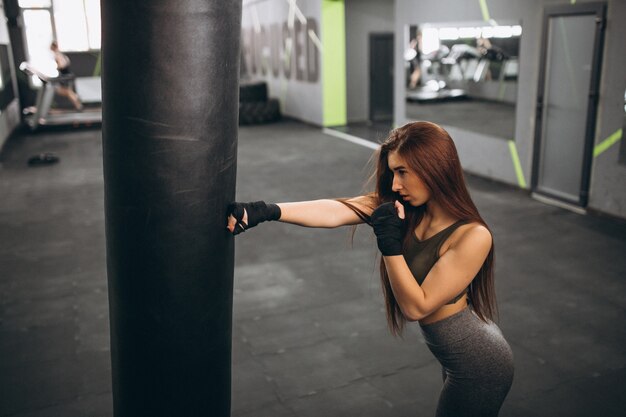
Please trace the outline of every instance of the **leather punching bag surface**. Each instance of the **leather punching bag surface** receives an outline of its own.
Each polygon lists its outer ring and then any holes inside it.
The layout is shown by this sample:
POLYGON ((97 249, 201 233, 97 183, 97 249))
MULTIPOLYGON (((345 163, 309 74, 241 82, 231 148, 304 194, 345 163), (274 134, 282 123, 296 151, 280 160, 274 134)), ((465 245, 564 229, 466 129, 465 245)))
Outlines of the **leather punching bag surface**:
POLYGON ((111 333, 114 416, 228 416, 230 412, 233 262, 234 254, 233 239, 225 228, 226 205, 235 199, 241 1, 195 0, 107 0, 102 2, 103 130, 107 255, 111 333))

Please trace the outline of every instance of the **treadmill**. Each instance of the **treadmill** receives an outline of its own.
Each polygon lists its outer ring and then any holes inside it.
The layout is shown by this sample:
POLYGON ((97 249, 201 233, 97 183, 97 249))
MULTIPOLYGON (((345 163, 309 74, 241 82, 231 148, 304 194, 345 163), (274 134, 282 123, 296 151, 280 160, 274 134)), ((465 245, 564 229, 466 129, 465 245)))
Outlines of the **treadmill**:
POLYGON ((42 81, 42 86, 38 92, 35 106, 24 109, 24 119, 27 125, 34 131, 41 127, 54 126, 88 127, 102 124, 102 116, 100 82, 100 77, 77 78, 73 75, 61 75, 57 77, 51 77, 41 72, 25 61, 21 63, 19 69, 28 75, 37 77, 42 81), (82 110, 51 108, 55 93, 56 85, 66 81, 74 81, 78 95, 85 106, 82 110))
MULTIPOLYGON (((423 103, 430 102, 441 102, 453 100, 460 100, 468 98, 465 90, 460 88, 451 88, 448 84, 450 74, 452 66, 459 65, 459 61, 460 55, 454 49, 454 44, 452 52, 446 45, 441 45, 439 49, 422 56, 422 79, 423 85, 414 90, 408 90, 406 94, 406 101, 411 102, 423 103)), ((462 72, 462 67, 458 67, 462 72)))

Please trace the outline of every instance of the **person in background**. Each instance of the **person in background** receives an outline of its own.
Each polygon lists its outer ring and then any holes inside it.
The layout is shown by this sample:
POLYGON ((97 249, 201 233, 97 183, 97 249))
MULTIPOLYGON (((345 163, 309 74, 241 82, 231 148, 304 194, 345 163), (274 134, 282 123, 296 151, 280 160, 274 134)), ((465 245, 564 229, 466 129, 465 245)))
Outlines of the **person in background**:
POLYGON ((422 37, 421 32, 418 32, 417 37, 410 41, 410 48, 415 51, 415 56, 410 62, 412 70, 410 76, 409 89, 413 89, 417 88, 420 84, 421 78, 421 63, 422 59, 421 55, 422 43, 422 37))
POLYGON ((81 111, 83 110, 83 104, 78 96, 71 87, 71 83, 70 79, 73 74, 70 69, 70 60, 68 56, 59 51, 58 45, 56 41, 53 41, 50 46, 50 50, 53 52, 58 72, 60 77, 66 77, 69 79, 60 81, 56 89, 58 94, 67 98, 71 101, 76 110, 81 111))

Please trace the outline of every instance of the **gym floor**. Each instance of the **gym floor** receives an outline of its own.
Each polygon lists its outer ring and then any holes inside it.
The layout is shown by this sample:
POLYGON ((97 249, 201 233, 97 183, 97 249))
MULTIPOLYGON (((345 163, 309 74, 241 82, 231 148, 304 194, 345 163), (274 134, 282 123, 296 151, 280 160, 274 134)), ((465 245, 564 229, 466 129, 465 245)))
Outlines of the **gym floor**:
MULTIPOLYGON (((410 324, 403 339, 396 339, 387 332, 378 275, 375 243, 368 226, 359 226, 351 243, 351 228, 317 230, 276 223, 262 225, 237 237, 234 293, 232 417, 373 416, 433 416, 441 381, 441 369, 425 345, 417 324, 410 324)), ((103 202, 101 130, 19 134, 7 141, 0 159, 0 416, 23 417, 66 416, 112 416, 112 406, 103 202), (58 164, 29 168, 25 162, 32 154, 49 151, 61 156, 58 164)), ((626 382, 626 279, 626 224, 594 215, 583 216, 537 202, 524 191, 468 175, 471 194, 493 231, 496 247, 496 282, 500 311, 499 324, 515 353, 516 374, 514 384, 500 415, 505 417, 566 416, 621 416, 626 405, 623 387, 626 382)), ((362 192, 372 150, 325 134, 320 129, 290 121, 240 129, 237 195, 239 200, 291 201, 354 195, 362 192)))

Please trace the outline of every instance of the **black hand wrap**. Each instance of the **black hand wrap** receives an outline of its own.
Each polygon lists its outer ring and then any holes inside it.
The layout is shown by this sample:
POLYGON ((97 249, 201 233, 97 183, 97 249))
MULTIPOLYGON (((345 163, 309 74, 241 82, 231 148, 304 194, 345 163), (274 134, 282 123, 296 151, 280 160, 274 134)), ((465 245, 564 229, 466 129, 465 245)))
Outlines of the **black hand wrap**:
POLYGON ((276 204, 267 204, 263 201, 256 201, 258 202, 242 203, 234 202, 228 205, 227 214, 232 216, 238 221, 232 234, 236 235, 245 231, 250 228, 255 226, 262 222, 279 220, 281 216, 281 212, 280 207, 276 204), (244 210, 247 214, 247 224, 243 222, 244 210))
POLYGON ((371 221, 377 240, 378 247, 383 256, 393 256, 402 254, 402 243, 405 233, 405 221, 399 217, 393 202, 389 202, 381 205, 375 209, 371 216, 371 221))

